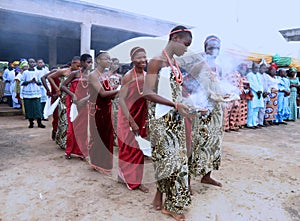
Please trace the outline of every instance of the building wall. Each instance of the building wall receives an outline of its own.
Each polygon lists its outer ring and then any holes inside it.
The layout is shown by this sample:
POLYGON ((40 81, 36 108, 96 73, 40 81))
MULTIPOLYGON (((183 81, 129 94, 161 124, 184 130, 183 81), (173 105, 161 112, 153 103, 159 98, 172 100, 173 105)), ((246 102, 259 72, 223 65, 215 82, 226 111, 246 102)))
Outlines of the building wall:
POLYGON ((106 50, 124 41, 134 37, 145 36, 159 36, 166 35, 176 24, 170 22, 147 17, 94 5, 87 3, 83 3, 77 0, 0 0, 0 28, 1 32, 0 51, 0 60, 16 60, 21 57, 33 57, 35 58, 42 57, 50 66, 67 62, 74 56, 84 53, 89 53, 91 48, 97 51, 101 49, 106 50))

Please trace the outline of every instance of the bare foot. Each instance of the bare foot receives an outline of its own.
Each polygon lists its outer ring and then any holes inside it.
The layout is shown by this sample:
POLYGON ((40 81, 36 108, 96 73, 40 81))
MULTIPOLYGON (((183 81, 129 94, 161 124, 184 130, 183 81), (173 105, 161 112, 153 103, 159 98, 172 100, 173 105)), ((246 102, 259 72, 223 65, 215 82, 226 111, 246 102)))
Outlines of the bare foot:
POLYGON ((209 176, 205 175, 201 180, 201 183, 209 184, 212 185, 222 187, 222 184, 218 181, 214 179, 209 176))
POLYGON ((151 161, 153 159, 151 157, 145 156, 144 155, 144 160, 148 160, 151 161))
POLYGON ((118 183, 125 184, 124 180, 120 177, 118 175, 117 181, 118 183))
POLYGON ((92 165, 90 165, 94 170, 101 173, 102 174, 106 175, 110 177, 112 177, 112 172, 107 170, 102 169, 92 165))
POLYGON ((145 193, 148 193, 149 191, 149 189, 142 184, 140 184, 138 188, 140 190, 145 193))
POLYGON ((157 190, 152 204, 154 209, 157 210, 161 210, 162 208, 162 195, 163 197, 162 193, 157 190))
POLYGON ((173 217, 175 220, 180 221, 185 221, 186 219, 184 215, 185 214, 179 214, 172 212, 169 211, 164 208, 162 209, 162 213, 173 217))
POLYGON ((84 156, 79 156, 79 159, 83 161, 86 161, 86 157, 84 156))

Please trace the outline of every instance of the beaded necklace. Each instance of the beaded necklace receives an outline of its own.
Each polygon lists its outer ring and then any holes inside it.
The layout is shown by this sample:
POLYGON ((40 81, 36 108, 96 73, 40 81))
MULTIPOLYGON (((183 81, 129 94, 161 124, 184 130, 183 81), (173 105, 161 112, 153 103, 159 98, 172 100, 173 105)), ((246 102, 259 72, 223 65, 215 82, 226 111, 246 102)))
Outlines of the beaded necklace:
MULTIPOLYGON (((103 81, 103 86, 106 90, 110 90, 111 88, 109 80, 107 76, 106 76, 103 81)), ((101 73, 97 68, 96 71, 98 73, 99 77, 103 78, 101 75, 101 73)))
POLYGON ((81 84, 83 88, 87 88, 88 86, 88 82, 86 81, 86 83, 84 86, 83 80, 85 80, 87 79, 85 79, 83 78, 82 72, 80 69, 80 79, 79 79, 81 84))
MULTIPOLYGON (((137 87, 138 91, 138 92, 141 96, 143 93, 144 92, 141 92, 138 82, 138 79, 135 67, 134 66, 133 70, 135 77, 137 87)), ((143 70, 142 75, 143 73, 143 77, 145 77, 145 73, 143 70)))
POLYGON ((171 66, 172 72, 175 78, 176 82, 180 85, 183 83, 183 79, 182 72, 181 72, 179 67, 175 59, 174 58, 174 63, 176 67, 178 72, 178 77, 177 74, 174 68, 170 58, 169 57, 166 51, 167 50, 163 50, 164 54, 167 58, 169 65, 171 66))

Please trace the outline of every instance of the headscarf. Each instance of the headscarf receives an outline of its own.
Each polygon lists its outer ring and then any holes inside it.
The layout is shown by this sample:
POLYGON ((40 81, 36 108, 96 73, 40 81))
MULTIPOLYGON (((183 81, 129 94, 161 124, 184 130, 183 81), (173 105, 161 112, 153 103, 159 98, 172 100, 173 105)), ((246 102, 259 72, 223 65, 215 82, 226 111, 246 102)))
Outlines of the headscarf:
POLYGON ((12 67, 18 66, 20 63, 19 61, 15 61, 12 63, 12 67))
POLYGON ((28 60, 23 60, 20 64, 19 66, 21 69, 25 66, 29 66, 28 62, 26 61, 28 60))
POLYGON ((263 57, 260 63, 259 62, 260 67, 263 65, 267 66, 267 64, 264 58, 263 57))
POLYGON ((291 72, 293 72, 297 73, 297 69, 294 67, 293 67, 289 69, 289 72, 293 73, 291 72))
POLYGON ((271 68, 276 68, 274 69, 278 70, 278 65, 277 67, 276 62, 275 64, 274 62, 270 65, 269 70, 271 70, 271 68))

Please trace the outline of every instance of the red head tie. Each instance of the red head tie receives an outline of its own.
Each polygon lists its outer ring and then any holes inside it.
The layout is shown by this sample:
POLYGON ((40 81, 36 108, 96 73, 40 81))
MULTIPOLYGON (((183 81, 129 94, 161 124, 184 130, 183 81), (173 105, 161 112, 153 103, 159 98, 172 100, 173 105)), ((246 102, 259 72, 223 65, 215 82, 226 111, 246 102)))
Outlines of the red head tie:
POLYGON ((176 33, 182 32, 186 32, 191 33, 191 31, 187 29, 180 29, 172 31, 169 35, 170 36, 176 33))
POLYGON ((220 44, 220 40, 218 38, 212 37, 213 38, 209 38, 204 42, 204 46, 205 45, 210 41, 214 40, 219 42, 220 44))
POLYGON ((138 47, 131 53, 130 57, 131 55, 131 59, 135 53, 140 50, 145 52, 145 49, 140 47, 138 47))

